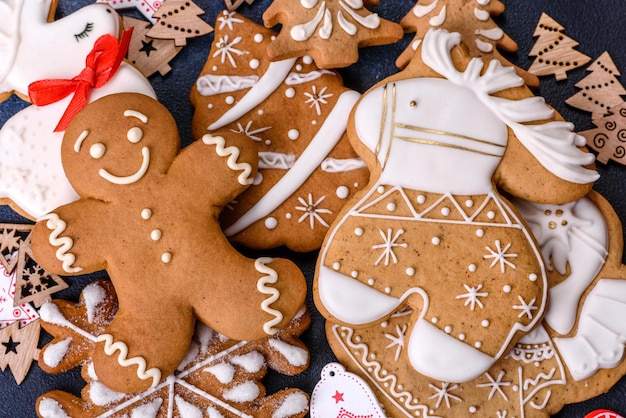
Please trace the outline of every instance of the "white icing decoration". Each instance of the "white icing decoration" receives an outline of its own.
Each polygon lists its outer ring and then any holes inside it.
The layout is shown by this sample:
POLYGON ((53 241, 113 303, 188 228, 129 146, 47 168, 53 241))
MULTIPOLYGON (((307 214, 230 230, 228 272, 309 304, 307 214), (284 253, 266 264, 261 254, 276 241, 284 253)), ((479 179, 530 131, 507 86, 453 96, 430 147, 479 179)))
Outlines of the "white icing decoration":
POLYGON ((296 41, 304 41, 310 38, 314 33, 316 28, 322 21, 326 12, 326 2, 322 0, 322 3, 317 13, 313 19, 308 22, 301 24, 293 26, 290 32, 292 39, 296 41))
POLYGON ((206 368, 202 370, 211 374, 222 384, 227 384, 231 382, 234 378, 235 370, 233 366, 229 364, 225 363, 219 363, 206 368))
POLYGON ((429 22, 430 26, 435 27, 436 27, 440 26, 444 24, 447 16, 447 5, 444 5, 440 11, 440 13, 436 16, 430 19, 429 22))
POLYGON ((477 19, 481 21, 486 21, 488 20, 490 16, 488 11, 482 9, 476 8, 474 10, 474 14, 477 19))
POLYGON ((79 152, 82 145, 82 144, 89 134, 91 132, 88 130, 83 130, 77 139, 74 145, 74 150, 77 154, 79 152))
POLYGON ((234 402, 250 402, 257 398, 260 394, 260 390, 258 386, 254 382, 250 381, 246 381, 228 390, 223 393, 223 399, 234 402))
POLYGON ((268 98, 281 84, 297 60, 294 58, 270 63, 266 72, 248 92, 243 98, 238 101, 236 105, 227 111, 216 121, 209 126, 208 130, 212 131, 216 130, 241 118, 268 98))
POLYGON ((318 33, 319 33, 321 39, 325 39, 326 40, 331 38, 333 26, 332 21, 332 16, 331 11, 327 9, 324 14, 323 24, 318 33))
POLYGON ((49 398, 43 397, 39 403, 38 412, 42 418, 71 418, 65 412, 60 404, 56 400, 49 398))
POLYGON ((92 324, 94 321, 96 316, 97 310, 99 304, 105 301, 106 293, 104 289, 96 283, 93 283, 86 286, 82 291, 82 295, 87 313, 88 323, 92 324))
POLYGON ((142 162, 140 168, 134 173, 130 175, 126 176, 119 176, 112 174, 106 169, 100 169, 98 173, 102 178, 111 183, 119 185, 127 185, 135 183, 143 178, 143 177, 147 172, 149 167, 150 161, 150 151, 148 147, 144 147, 141 149, 142 157, 142 162))
POLYGON ((262 34, 258 33, 256 34, 255 34, 253 38, 256 43, 260 43, 263 42, 264 38, 264 36, 262 34))
POLYGON ((416 4, 412 10, 416 17, 423 17, 430 13, 437 7, 438 3, 439 0, 434 0, 429 4, 416 4))
POLYGON ((234 23, 245 23, 242 19, 235 17, 236 13, 234 12, 229 12, 224 10, 221 16, 217 19, 220 23, 218 29, 221 30, 226 27, 230 30, 234 30, 234 23))
POLYGON ((253 352, 232 357, 229 362, 233 364, 243 368, 246 372, 251 373, 257 373, 264 367, 265 363, 265 359, 261 353, 257 351, 251 351, 253 352))
POLYGON ((237 123, 238 130, 232 129, 231 128, 231 132, 242 134, 256 142, 261 142, 262 138, 256 134, 260 134, 271 129, 271 126, 267 126, 256 129, 252 129, 253 120, 249 120, 244 128, 241 123, 237 123))
POLYGON ((296 93, 294 88, 289 88, 285 90, 285 96, 288 98, 294 98, 296 93))
MULTIPOLYGON (((160 408, 163 401, 160 397, 150 402, 142 405, 137 406, 131 413, 131 418, 156 418, 158 414, 160 408)), ((181 418, 187 418, 189 417, 183 416, 181 413, 181 418)))
POLYGON ((384 258, 384 265, 389 266, 389 259, 391 258, 395 265, 398 263, 398 259, 395 253, 395 248, 407 248, 408 246, 407 242, 398 243, 397 241, 405 231, 402 229, 398 229, 394 234, 392 229, 389 227, 386 233, 379 229, 379 233, 384 243, 373 245, 371 249, 382 249, 383 251, 377 259, 374 264, 377 267, 384 258))
POLYGON ((91 334, 86 332, 73 324, 65 318, 59 309, 55 304, 51 302, 47 302, 40 308, 39 312, 42 320, 46 322, 54 324, 68 328, 82 336, 88 340, 95 342, 95 337, 91 334))
POLYGON ((133 127, 128 130, 127 134, 127 138, 129 142, 134 143, 138 143, 143 137, 143 130, 139 127, 133 127))
POLYGON ((340 27, 348 34, 352 36, 353 36, 357 33, 358 29, 356 25, 348 21, 340 10, 337 14, 337 19, 340 27))
POLYGON ((253 181, 253 177, 251 177, 252 167, 247 163, 238 162, 240 151, 237 147, 233 146, 225 147, 225 141, 223 137, 219 136, 214 136, 206 133, 202 138, 203 143, 207 145, 216 145, 216 154, 221 157, 226 157, 228 155, 227 164, 230 169, 234 171, 241 171, 238 177, 238 182, 243 185, 250 185, 253 181))
POLYGON ((308 201, 301 197, 298 197, 298 202, 303 206, 296 206, 295 209, 304 212, 297 221, 300 223, 309 218, 310 228, 314 229, 315 222, 316 220, 325 227, 329 226, 327 222, 321 217, 321 214, 331 214, 332 212, 327 209, 319 207, 321 203, 327 196, 324 195, 315 201, 311 193, 308 193, 308 201))
POLYGON ((276 409, 272 415, 272 418, 288 418, 304 412, 308 409, 309 405, 309 401, 307 397, 301 392, 295 392, 289 394, 284 400, 282 404, 276 409))
POLYGON ((215 408, 211 406, 207 409, 208 417, 211 418, 224 418, 224 416, 215 408))
POLYGON ((145 124, 149 123, 148 122, 148 117, 144 114, 138 111, 134 110, 127 110, 123 113, 125 117, 133 117, 137 119, 138 119, 145 124))
POLYGON ((70 337, 55 343, 53 342, 47 344, 43 354, 43 361, 48 367, 53 368, 57 367, 63 359, 67 353, 68 348, 72 341, 72 337, 70 337))
POLYGON ((316 6, 319 0, 300 0, 301 5, 305 8, 307 9, 311 9, 316 6))
POLYGON ((359 158, 338 159, 329 157, 322 161, 321 166, 322 171, 329 173, 338 173, 351 171, 360 169, 366 167, 365 163, 359 158))
POLYGON ((208 96, 239 91, 253 87, 258 82, 259 77, 255 75, 243 76, 237 76, 219 75, 207 74, 207 75, 200 76, 196 82, 196 88, 199 94, 203 96, 208 96))
POLYGON ((489 53, 493 51, 494 49, 493 45, 489 43, 483 41, 479 39, 476 39, 475 42, 476 45, 479 50, 484 53, 489 53))
POLYGON ((62 262, 62 267, 64 271, 71 274, 81 272, 83 268, 73 266, 76 258, 75 255, 70 252, 74 244, 72 238, 60 236, 66 231, 67 226, 66 222, 60 219, 58 215, 54 213, 50 213, 41 217, 38 222, 46 222, 46 227, 52 231, 49 237, 50 246, 59 247, 55 254, 57 259, 62 262))
POLYGON ((161 261, 166 264, 170 263, 172 260, 172 254, 168 252, 164 252, 161 257, 161 261))
POLYGON ((270 214, 300 187, 320 164, 341 138, 346 128, 347 116, 359 96, 357 92, 347 91, 340 96, 335 106, 328 116, 325 122, 300 156, 294 165, 255 205, 224 231, 225 235, 230 237, 242 231, 255 222, 270 214))
POLYGON ((89 397, 94 404, 98 406, 105 406, 111 403, 119 401, 123 399, 125 395, 124 393, 117 392, 110 389, 100 382, 99 381, 91 382, 91 384, 89 387, 89 397))
POLYGON ((326 93, 327 87, 323 87, 318 93, 317 86, 313 84, 311 92, 303 92, 307 99, 304 104, 310 104, 310 108, 314 107, 318 116, 321 116, 321 106, 328 103, 327 99, 333 96, 333 93, 326 93))
POLYGON ((291 140, 296 140, 299 138, 300 134, 300 132, 296 129, 290 129, 288 132, 288 138, 291 140))
POLYGON ((258 169, 273 169, 288 170, 293 167, 297 157, 293 154, 288 154, 272 152, 259 152, 258 169))
POLYGON ((363 8, 363 2, 354 2, 350 0, 340 0, 339 3, 340 5, 356 22, 369 29, 377 29, 380 25, 380 20, 379 16, 375 13, 371 13, 365 16, 362 16, 352 9, 363 8))
POLYGON ((154 230, 150 232, 152 233, 150 234, 151 238, 153 241, 157 241, 161 239, 162 234, 161 230, 157 229, 154 230))
POLYGON ((270 347, 271 347, 277 351, 288 361, 290 365, 298 367, 299 366, 303 366, 307 364, 309 360, 309 352, 303 348, 289 344, 281 340, 277 339, 270 339, 268 343, 270 347))
POLYGON ((279 311, 270 307, 270 305, 277 301, 280 296, 280 292, 276 288, 269 286, 275 284, 278 280, 278 273, 273 269, 266 265, 274 261, 270 258, 266 257, 255 259, 255 269, 260 273, 265 274, 257 281, 257 290, 261 293, 269 295, 261 304, 261 309, 274 318, 265 323, 263 327, 265 333, 269 335, 275 334, 278 330, 275 326, 279 324, 283 318, 283 314, 279 311))
POLYGON ((99 159, 103 157, 106 152, 106 147, 104 144, 100 143, 94 143, 90 148, 89 152, 91 157, 95 159, 99 159))
POLYGON ((341 199, 345 199, 349 196, 350 192, 348 187, 344 186, 339 186, 336 191, 336 195, 341 199))
POLYGON ((475 30, 475 34, 480 35, 489 39, 493 41, 496 41, 500 39, 504 36, 504 32, 501 28, 497 27, 495 27, 491 29, 477 29, 475 30))
POLYGON ((175 399, 176 407, 180 415, 180 418, 203 418, 202 410, 198 407, 186 401, 180 396, 176 394, 175 399))
POLYGON ((259 68, 260 64, 260 61, 257 59, 253 59, 249 61, 250 68, 255 69, 259 68))
POLYGON ((475 287, 471 287, 464 283, 464 287, 468 293, 461 294, 456 296, 455 299, 465 299, 464 306, 469 306, 472 312, 475 308, 477 304, 480 309, 485 308, 480 298, 485 298, 488 296, 488 292, 479 292, 482 288, 482 283, 475 287))
POLYGON ((278 224, 278 222, 276 218, 272 217, 268 217, 265 221, 264 223, 265 227, 269 230, 272 230, 276 228, 278 224))
POLYGON ((152 210, 148 208, 144 208, 141 213, 141 215, 142 219, 147 220, 149 220, 152 216, 152 210))
POLYGON ((236 45, 240 43, 243 39, 240 35, 231 41, 229 35, 220 36, 219 40, 216 40, 214 44, 217 48, 212 57, 220 56, 222 65, 227 58, 229 62, 235 69, 237 66, 233 54, 239 56, 245 55, 249 52, 245 51, 242 51, 234 47, 236 45))
POLYGON ((233 104, 235 100, 233 96, 228 96, 225 98, 225 102, 229 105, 232 105, 233 104))
POLYGON ((120 341, 115 342, 111 334, 101 334, 96 339, 97 342, 104 342, 104 351, 107 356, 111 356, 115 354, 116 351, 119 351, 117 358, 119 365, 123 367, 137 366, 137 376, 142 380, 152 379, 152 383, 151 387, 155 387, 159 382, 161 378, 161 373, 159 369, 155 368, 146 369, 147 365, 145 359, 139 356, 128 358, 128 348, 126 344, 120 341))

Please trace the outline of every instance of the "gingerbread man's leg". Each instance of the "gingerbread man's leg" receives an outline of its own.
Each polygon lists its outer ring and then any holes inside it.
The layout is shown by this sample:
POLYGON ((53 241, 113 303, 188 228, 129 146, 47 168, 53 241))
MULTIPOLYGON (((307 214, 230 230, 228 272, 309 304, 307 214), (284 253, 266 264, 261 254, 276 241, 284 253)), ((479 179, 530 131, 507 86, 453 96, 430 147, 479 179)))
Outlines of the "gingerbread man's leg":
POLYGON ((194 330, 195 323, 192 309, 175 301, 152 300, 148 305, 139 301, 131 304, 120 298, 120 308, 114 319, 104 333, 98 336, 93 355, 94 369, 99 380, 112 390, 123 392, 140 392, 155 386, 169 376, 179 365, 187 353, 194 330), (168 307, 166 312, 159 307, 168 307))
POLYGON ((265 257, 254 260, 248 259, 233 251, 224 255, 223 261, 230 259, 230 268, 219 276, 213 277, 211 283, 207 283, 206 290, 194 292, 194 310, 199 319, 218 332, 236 340, 253 340, 274 334, 288 324, 304 304, 306 292, 306 282, 302 273, 296 265, 289 260, 265 257), (209 301, 203 295, 211 295, 209 301))

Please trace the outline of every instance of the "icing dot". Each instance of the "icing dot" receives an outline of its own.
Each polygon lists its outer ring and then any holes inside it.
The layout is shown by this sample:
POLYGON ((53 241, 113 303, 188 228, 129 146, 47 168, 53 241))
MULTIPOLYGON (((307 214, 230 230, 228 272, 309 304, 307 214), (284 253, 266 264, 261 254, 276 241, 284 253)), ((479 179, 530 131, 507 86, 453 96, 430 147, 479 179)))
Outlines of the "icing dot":
POLYGON ((459 340, 464 341, 466 337, 465 334, 459 334, 459 337, 458 335, 459 340))
POLYGON ((226 103, 230 105, 234 103, 235 100, 233 96, 227 96, 225 100, 226 103))
POLYGON ((345 186, 339 186, 336 191, 336 195, 341 199, 345 199, 348 197, 349 193, 349 189, 345 186))
POLYGON ((276 35, 272 35, 270 39, 273 41, 277 40, 276 39, 276 35))
POLYGON ((471 272, 475 272, 477 270, 477 266, 475 264, 471 264, 468 266, 468 270, 471 272))
POLYGON ((377 192, 382 194, 385 191, 384 186, 378 186, 377 191, 377 192))
POLYGON ((382 327, 385 328, 388 326, 388 322, 387 321, 383 321, 381 324, 382 327))
POLYGON ((273 217, 268 217, 265 221, 265 227, 268 229, 274 229, 277 227, 278 221, 273 217))
POLYGON ((537 280, 537 278, 538 278, 536 274, 533 273, 529 275, 529 280, 533 281, 533 282, 537 280))
POLYGON ((256 43, 260 43, 264 40, 264 36, 262 34, 258 33, 254 35, 254 38, 253 38, 256 43))
POLYGON ((396 204, 392 202, 391 202, 389 203, 388 203, 386 207, 388 211, 392 212, 393 211, 396 209, 396 204))
POLYGON ((518 385, 513 385, 512 388, 513 391, 517 392, 518 390, 518 385))
POLYGON ((260 109, 259 109, 257 113, 259 114, 257 115, 262 115, 264 114, 264 110, 260 109))
POLYGON ((444 216, 449 216, 451 212, 451 210, 447 207, 445 207, 441 209, 441 214, 444 216))
POLYGON ((317 125, 317 120, 312 120, 311 124, 313 125, 317 125))
POLYGON ((303 68, 301 64, 297 64, 295 68, 296 68, 296 71, 302 71, 303 68))
POLYGON ((162 254, 161 259, 163 263, 170 263, 172 259, 172 254, 168 252, 166 252, 162 254))
POLYGON ((290 219, 292 218, 292 214, 290 213, 286 213, 286 216, 285 214, 286 219, 290 219))
POLYGON ((368 279, 367 283, 371 286, 373 286, 375 282, 375 280, 371 278, 369 279, 368 279))
POLYGON ((217 66, 213 66, 212 69, 212 71, 217 71, 218 69, 218 67, 217 66))
POLYGON ((435 324, 438 322, 438 318, 437 317, 433 317, 431 320, 432 323, 435 324))
POLYGON ((539 367, 540 366, 540 362, 536 362, 534 363, 535 367, 539 367))
POLYGON ((304 63, 305 64, 309 65, 313 63, 313 60, 311 56, 307 55, 305 55, 302 59, 304 63))
POLYGON ((452 328, 449 324, 448 326, 445 326, 444 331, 448 334, 452 332, 452 328))
POLYGON ((360 236, 362 236, 364 232, 364 230, 362 228, 358 227, 354 230, 355 235, 360 236))
POLYGON ((334 270, 339 270, 340 266, 340 263, 338 262, 334 262, 332 266, 334 270))
POLYGON ((474 344, 475 348, 480 349, 478 348, 482 347, 482 342, 477 342, 474 344))
POLYGON ((296 129, 290 129, 288 132, 288 138, 292 140, 295 140, 299 138, 300 134, 300 132, 296 129))
POLYGON ((421 204, 425 203, 426 199, 427 198, 423 195, 418 195, 416 200, 417 200, 418 203, 421 204))
POLYGON ((258 59, 253 59, 249 62, 250 68, 255 69, 257 69, 260 65, 260 63, 258 59))
POLYGON ((154 241, 158 241, 161 238, 162 234, 161 230, 157 229, 156 229, 152 231, 150 235, 152 240, 154 241))
POLYGON ((351 273, 351 277, 353 278, 357 278, 358 276, 358 272, 356 271, 352 271, 351 273))
POLYGON ((434 237, 431 239, 431 243, 434 245, 439 245, 441 241, 439 237, 434 237))
POLYGON ((293 88, 287 88, 289 89, 285 90, 285 95, 287 98, 291 98, 295 97, 295 89, 293 88))
POLYGON ((466 199, 465 206, 469 208, 473 207, 474 203, 471 199, 468 199, 467 201, 466 199))
POLYGON ((412 267, 410 267, 405 270, 407 271, 405 271, 408 276, 413 276, 415 273, 415 269, 412 267))
POLYGON ((481 326, 486 327, 484 328, 489 327, 490 323, 488 320, 484 320, 482 321, 481 322, 481 326))
POLYGON ((138 143, 143 137, 143 130, 139 127, 133 127, 128 130, 127 134, 127 138, 129 142, 134 143, 138 143))
POLYGON ((384 289, 385 293, 389 294, 391 292, 391 288, 389 287, 387 287, 384 289))
POLYGON ((94 143, 90 148, 90 156, 95 159, 98 159, 102 157, 106 152, 106 146, 101 143, 94 143))
POLYGON ((213 109, 214 105, 211 103, 210 102, 207 106, 208 109, 213 109))
POLYGON ((470 406, 468 410, 471 414, 472 412, 472 414, 477 412, 477 408, 474 406, 470 406))
POLYGON ((510 285, 506 285, 503 287, 503 291, 506 293, 510 293, 511 291, 512 290, 510 285))
POLYGON ((488 210, 487 215, 488 218, 493 220, 495 217, 495 212, 493 211, 489 211, 488 210))
POLYGON ((482 229, 477 229, 476 232, 477 237, 483 237, 484 235, 484 230, 482 229))
POLYGON ((147 208, 144 208, 141 213, 141 217, 145 220, 151 219, 152 213, 151 209, 147 208))

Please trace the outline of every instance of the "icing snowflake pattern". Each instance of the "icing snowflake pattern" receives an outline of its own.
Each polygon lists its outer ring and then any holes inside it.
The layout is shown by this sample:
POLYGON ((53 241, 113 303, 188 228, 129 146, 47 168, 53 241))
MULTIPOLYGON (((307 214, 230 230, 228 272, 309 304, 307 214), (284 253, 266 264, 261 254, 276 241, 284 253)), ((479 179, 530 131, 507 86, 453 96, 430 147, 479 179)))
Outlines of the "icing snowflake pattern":
POLYGON ((507 244, 503 249, 500 240, 496 240, 495 245, 496 249, 495 250, 489 247, 484 247, 490 254, 484 256, 484 259, 493 259, 490 268, 494 267, 498 262, 500 265, 501 273, 505 273, 505 266, 508 266, 514 269, 516 268, 515 264, 508 260, 508 258, 513 258, 518 257, 518 254, 508 252, 512 244, 511 243, 507 244))
POLYGON ((247 53, 247 52, 234 48, 234 46, 240 43, 243 38, 239 36, 230 41, 230 37, 227 35, 223 35, 225 36, 220 36, 219 40, 216 45, 217 45, 218 49, 213 55, 213 57, 220 56, 222 65, 223 63, 224 65, 226 58, 233 67, 237 67, 233 54, 241 56, 247 53))
POLYGON ((328 103, 327 99, 334 95, 331 93, 325 93, 328 87, 323 87, 318 94, 317 90, 317 86, 313 85, 311 92, 305 92, 304 94, 307 98, 304 104, 310 104, 309 108, 315 107, 317 115, 321 115, 321 105, 328 103))
POLYGON ((300 223, 307 219, 309 219, 311 229, 314 229, 315 224, 315 220, 316 220, 325 227, 329 226, 327 222, 322 218, 320 214, 330 214, 332 213, 329 209, 319 208, 320 203, 327 197, 324 195, 315 202, 311 192, 308 195, 308 201, 301 197, 298 197, 298 200, 302 206, 296 206, 295 209, 305 213, 298 219, 299 224, 300 223))
POLYGON ((237 123, 237 130, 231 128, 231 131, 235 133, 242 134, 256 142, 260 142, 264 139, 256 135, 258 135, 272 128, 270 127, 264 127, 252 130, 253 121, 249 121, 244 128, 241 123, 237 123))
POLYGON ((390 339, 392 341, 385 348, 391 348, 395 346, 396 347, 395 360, 398 360, 401 352, 404 347, 405 343, 405 337, 408 326, 404 324, 401 328, 399 324, 396 324, 396 335, 388 333, 384 334, 386 338, 390 339))
POLYGON ((245 22, 241 19, 236 17, 235 18, 236 12, 230 12, 224 11, 222 16, 217 19, 220 23, 219 30, 223 29, 224 27, 228 27, 228 29, 233 30, 234 30, 233 24, 236 23, 241 23, 245 22))
POLYGON ((394 264, 398 264, 398 259, 395 253, 394 248, 398 247, 407 248, 408 244, 406 243, 397 243, 398 238, 404 233, 404 229, 399 229, 392 238, 393 231, 390 227, 385 234, 381 229, 379 232, 384 242, 383 243, 372 246, 372 249, 383 249, 383 253, 379 256, 374 265, 377 267, 384 258, 384 265, 388 267, 390 258, 393 260, 394 264))
POLYGON ((539 309, 536 305, 535 307, 536 299, 537 298, 533 298, 529 303, 525 302, 522 296, 517 295, 521 305, 514 305, 513 308, 521 311, 518 316, 520 318, 525 315, 526 315, 528 319, 532 319, 533 315, 532 312, 539 309))
POLYGON ((475 287, 471 287, 465 284, 463 285, 468 293, 457 295, 455 299, 465 299, 464 307, 469 305, 472 312, 477 304, 481 308, 485 307, 479 298, 488 296, 488 292, 479 292, 482 287, 482 283, 475 287))
POLYGON ((490 392, 488 396, 488 400, 492 400, 492 399, 496 393, 501 395, 505 401, 510 401, 502 389, 501 388, 511 386, 511 382, 501 380, 505 377, 505 372, 503 369, 495 380, 489 373, 485 373, 485 375, 489 381, 488 383, 477 384, 477 387, 482 388, 490 388, 490 392))
POLYGON ((451 392, 459 388, 458 384, 451 384, 447 382, 441 382, 441 388, 430 384, 428 386, 436 392, 428 398, 431 399, 436 399, 436 408, 440 407, 441 403, 445 401, 447 407, 450 408, 451 406, 450 400, 454 400, 460 402, 463 400, 461 398, 451 393, 451 392))

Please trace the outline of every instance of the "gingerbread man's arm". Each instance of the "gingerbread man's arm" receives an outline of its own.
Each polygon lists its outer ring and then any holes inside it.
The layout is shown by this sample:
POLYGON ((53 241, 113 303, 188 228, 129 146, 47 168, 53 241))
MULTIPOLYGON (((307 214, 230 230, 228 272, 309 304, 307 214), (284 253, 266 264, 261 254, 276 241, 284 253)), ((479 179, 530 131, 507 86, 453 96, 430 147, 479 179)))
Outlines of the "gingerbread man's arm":
POLYGON ((98 224, 97 215, 104 203, 90 199, 83 199, 78 201, 62 206, 43 216, 38 220, 32 231, 31 242, 34 257, 41 266, 51 272, 61 275, 75 275, 89 273, 104 269, 106 265, 105 259, 98 248, 102 248, 101 234, 97 231, 103 226, 98 224))
POLYGON ((223 132, 214 134, 207 134, 182 150, 168 171, 168 175, 189 198, 197 205, 209 205, 221 209, 252 184, 257 171, 258 161, 258 153, 256 147, 246 137, 230 132, 223 132))

